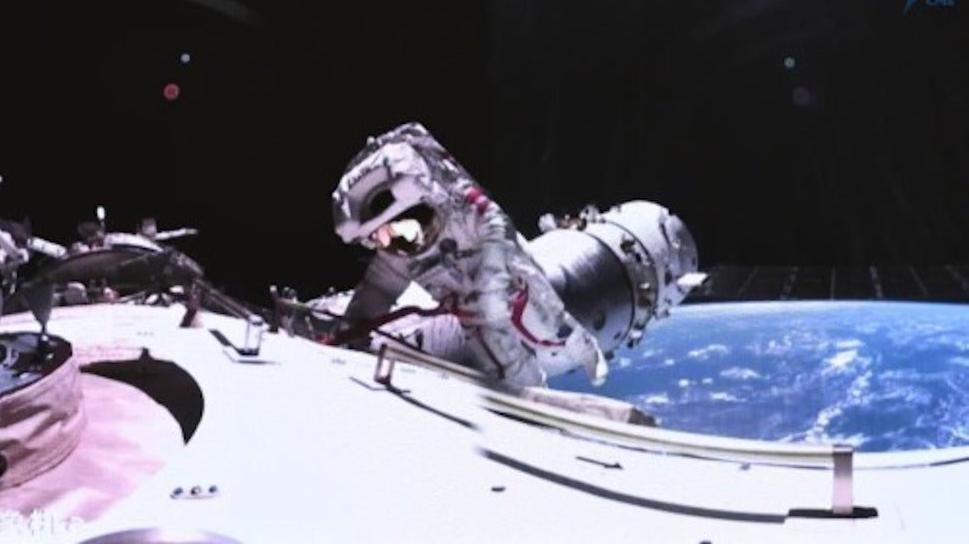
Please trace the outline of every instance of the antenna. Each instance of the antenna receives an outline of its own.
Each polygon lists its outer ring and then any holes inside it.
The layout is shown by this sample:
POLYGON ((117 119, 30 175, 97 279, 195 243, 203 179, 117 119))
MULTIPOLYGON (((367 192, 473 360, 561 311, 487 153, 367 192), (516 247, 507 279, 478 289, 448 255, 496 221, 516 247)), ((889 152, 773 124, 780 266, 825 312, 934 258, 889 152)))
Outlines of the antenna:
POLYGON ((47 324, 50 318, 53 304, 54 286, 50 283, 42 283, 23 288, 19 292, 23 297, 30 311, 41 326, 41 340, 46 342, 47 332, 47 324))

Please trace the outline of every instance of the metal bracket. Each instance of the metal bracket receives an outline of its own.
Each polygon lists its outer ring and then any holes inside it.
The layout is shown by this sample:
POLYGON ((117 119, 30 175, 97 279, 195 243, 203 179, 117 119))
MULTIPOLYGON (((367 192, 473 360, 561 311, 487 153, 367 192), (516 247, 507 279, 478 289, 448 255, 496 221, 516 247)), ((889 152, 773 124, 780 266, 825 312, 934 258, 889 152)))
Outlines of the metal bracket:
POLYGON ((378 383, 387 387, 391 387, 392 378, 395 362, 393 358, 387 357, 387 344, 382 344, 379 349, 374 374, 373 380, 378 383))
POLYGON ((210 332, 217 341, 221 344, 226 355, 235 362, 254 363, 265 363, 266 361, 259 358, 264 328, 265 324, 262 318, 256 314, 252 314, 246 320, 246 327, 243 340, 243 344, 241 347, 234 344, 218 329, 210 329, 210 332))
POLYGON ((832 512, 837 515, 849 515, 854 512, 853 491, 853 447, 849 445, 837 444, 833 448, 833 460, 834 464, 833 475, 832 512))
POLYGON ((246 321, 246 327, 244 341, 242 348, 237 350, 240 355, 253 356, 259 355, 261 347, 263 331, 265 327, 264 319, 256 314, 251 314, 246 321))

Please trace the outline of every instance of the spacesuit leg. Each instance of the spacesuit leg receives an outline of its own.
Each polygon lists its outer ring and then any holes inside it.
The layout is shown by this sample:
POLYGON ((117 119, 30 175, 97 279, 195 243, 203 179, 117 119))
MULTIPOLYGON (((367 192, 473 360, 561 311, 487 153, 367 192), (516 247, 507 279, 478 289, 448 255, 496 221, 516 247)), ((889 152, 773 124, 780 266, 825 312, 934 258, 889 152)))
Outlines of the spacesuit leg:
POLYGON ((567 320, 572 323, 573 330, 566 340, 565 351, 568 357, 582 365, 591 384, 598 387, 604 384, 608 374, 608 365, 604 355, 598 345, 597 340, 574 319, 570 314, 566 313, 567 320))
POLYGON ((590 382, 598 387, 604 383, 608 373, 608 365, 595 337, 580 324, 565 308, 564 304, 540 270, 528 263, 518 263, 517 270, 526 281, 528 292, 527 302, 513 322, 521 334, 529 339, 540 365, 550 375, 560 374, 579 366, 584 368, 590 382))
POLYGON ((510 323, 503 326, 499 324, 474 327, 470 332, 468 344, 478 363, 480 370, 514 388, 530 386, 543 387, 546 381, 546 376, 534 354, 525 349, 510 323))

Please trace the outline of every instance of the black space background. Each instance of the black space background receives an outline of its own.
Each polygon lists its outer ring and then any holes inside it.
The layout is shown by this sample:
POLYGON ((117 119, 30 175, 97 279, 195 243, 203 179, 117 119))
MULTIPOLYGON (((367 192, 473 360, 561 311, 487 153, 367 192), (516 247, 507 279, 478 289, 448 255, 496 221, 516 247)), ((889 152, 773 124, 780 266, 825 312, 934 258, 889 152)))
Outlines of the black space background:
POLYGON ((904 0, 779 0, 396 2, 254 2, 250 0, 93 0, 82 2, 32 2, 28 10, 3 3, 0 21, 0 216, 33 219, 35 234, 66 242, 99 203, 107 206, 110 226, 128 231, 140 216, 155 215, 162 227, 197 226, 203 236, 181 246, 203 263, 215 284, 260 303, 268 283, 293 284, 305 298, 332 285, 348 288, 361 273, 365 253, 342 246, 332 232, 328 198, 343 168, 367 137, 408 120, 420 120, 476 175, 530 237, 541 211, 571 211, 590 201, 605 205, 638 197, 658 201, 683 217, 698 240, 703 268, 718 264, 918 264, 969 263, 969 0, 944 9, 920 3, 903 15, 904 0), (167 103, 161 93, 167 81, 181 85, 180 99, 167 103), (181 52, 191 53, 191 64, 179 63, 181 52), (793 71, 783 65, 788 55, 797 61, 793 71))

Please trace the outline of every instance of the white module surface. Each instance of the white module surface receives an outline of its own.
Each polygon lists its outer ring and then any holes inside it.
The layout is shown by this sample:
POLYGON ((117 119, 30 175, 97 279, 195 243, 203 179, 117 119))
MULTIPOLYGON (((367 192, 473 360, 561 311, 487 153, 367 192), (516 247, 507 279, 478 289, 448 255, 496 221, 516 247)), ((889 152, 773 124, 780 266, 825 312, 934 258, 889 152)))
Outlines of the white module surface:
MULTIPOLYGON (((173 361, 194 377, 204 395, 204 414, 193 438, 134 493, 120 499, 107 513, 63 537, 65 543, 132 528, 198 529, 249 543, 310 542, 714 542, 937 542, 957 540, 969 530, 965 509, 969 498, 969 449, 854 455, 854 503, 877 509, 877 517, 862 519, 818 519, 790 516, 791 509, 831 509, 832 469, 766 465, 763 457, 726 460, 680 455, 677 448, 635 447, 591 439, 506 417, 486 408, 480 387, 438 371, 397 363, 391 391, 373 380, 376 357, 275 334, 264 334, 260 355, 243 363, 213 337, 213 328, 240 346, 245 332, 244 321, 202 313, 200 328, 178 328, 183 309, 115 305, 55 309, 49 331, 72 341, 76 354, 97 353, 103 358, 147 348, 153 357, 173 361), (207 498, 172 498, 173 489, 217 486, 218 492, 207 498)), ((697 444, 749 448, 749 442, 658 432, 648 436, 697 444)), ((37 329, 26 315, 5 317, 0 330, 37 329)))

